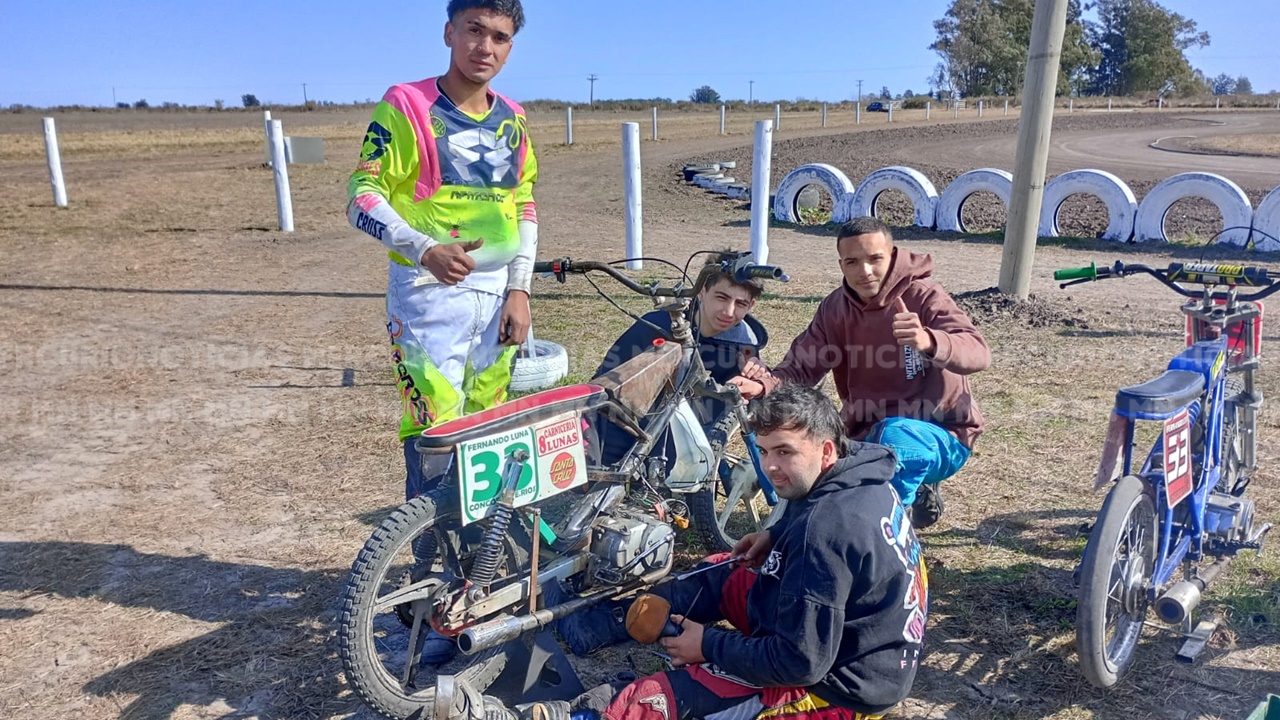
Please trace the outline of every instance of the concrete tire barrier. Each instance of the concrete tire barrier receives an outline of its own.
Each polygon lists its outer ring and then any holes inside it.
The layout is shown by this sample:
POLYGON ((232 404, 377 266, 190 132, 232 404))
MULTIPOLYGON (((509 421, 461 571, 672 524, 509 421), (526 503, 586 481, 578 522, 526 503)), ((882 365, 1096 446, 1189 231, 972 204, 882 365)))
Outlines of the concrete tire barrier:
POLYGON ((841 209, 848 206, 847 197, 853 194, 855 187, 843 172, 833 166, 820 163, 813 163, 800 166, 788 173, 779 184, 773 201, 773 212, 776 220, 794 223, 801 222, 797 205, 797 200, 802 190, 810 185, 817 185, 825 189, 832 199, 833 207, 832 223, 844 223, 850 218, 841 215, 841 209))
POLYGON ((1280 251, 1280 186, 1270 192, 1259 204, 1253 213, 1252 236, 1255 250, 1262 252, 1271 252, 1280 251))
POLYGON ((690 164, 683 166, 682 172, 686 181, 692 181, 698 175, 704 173, 711 173, 720 171, 722 167, 718 164, 690 164))
POLYGON ((878 169, 866 177, 849 197, 848 207, 841 212, 844 222, 855 217, 873 216, 877 198, 887 190, 896 190, 905 194, 914 207, 913 222, 916 227, 930 228, 934 226, 939 195, 931 181, 919 171, 902 165, 878 169))
POLYGON ((1155 186, 1142 200, 1137 210, 1134 238, 1137 242, 1158 241, 1168 242, 1164 228, 1166 215, 1175 202, 1188 198, 1200 198, 1208 200, 1217 207, 1224 220, 1224 232, 1216 238, 1219 243, 1239 247, 1246 246, 1250 235, 1253 219, 1253 209, 1250 201, 1242 189, 1229 179, 1212 173, 1196 172, 1186 172, 1170 177, 1155 186))
POLYGON ((978 192, 986 191, 995 194, 1008 209, 1012 188, 1012 175, 1007 171, 990 168, 984 168, 967 172, 959 176, 949 184, 939 197, 936 209, 936 225, 938 231, 965 232, 961 215, 962 206, 969 197, 978 192))
POLYGON ((1039 224, 1038 235, 1045 238, 1060 237, 1058 219, 1062 204, 1071 196, 1077 194, 1087 194, 1100 199, 1106 207, 1108 214, 1108 226, 1100 238, 1125 243, 1133 236, 1138 204, 1133 192, 1125 182, 1113 174, 1100 170, 1084 169, 1071 171, 1057 176, 1045 186, 1039 224))

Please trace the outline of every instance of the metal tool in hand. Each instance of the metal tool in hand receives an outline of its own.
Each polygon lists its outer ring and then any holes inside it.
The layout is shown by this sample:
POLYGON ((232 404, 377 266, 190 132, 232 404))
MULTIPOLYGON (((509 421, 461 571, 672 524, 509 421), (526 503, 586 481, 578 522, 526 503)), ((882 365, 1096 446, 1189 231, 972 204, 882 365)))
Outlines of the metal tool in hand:
POLYGON ((673 579, 677 581, 681 581, 688 578, 728 564, 742 560, 744 556, 736 555, 732 555, 726 559, 705 565, 675 576, 673 579))

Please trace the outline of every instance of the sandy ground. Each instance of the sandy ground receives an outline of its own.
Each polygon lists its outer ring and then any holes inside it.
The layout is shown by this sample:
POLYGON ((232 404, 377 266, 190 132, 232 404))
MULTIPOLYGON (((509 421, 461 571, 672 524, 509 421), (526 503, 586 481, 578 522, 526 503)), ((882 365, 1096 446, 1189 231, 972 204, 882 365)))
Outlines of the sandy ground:
MULTIPOLYGON (((291 167, 297 232, 277 233, 271 175, 263 169, 259 118, 248 114, 89 113, 59 118, 71 208, 53 208, 34 115, 0 115, 0 306, 0 493, 0 708, 14 718, 364 717, 341 675, 332 638, 339 585, 357 550, 403 490, 383 326, 384 253, 344 224, 345 181, 365 124, 363 112, 285 116, 294 133, 326 137, 328 165, 291 167)), ((1151 281, 1057 290, 1049 276, 1053 268, 1114 260, 1162 262, 1201 255, 1200 249, 1176 245, 1143 255, 1129 247, 1088 241, 1047 244, 1038 250, 1034 306, 971 305, 993 347, 995 366, 974 381, 990 425, 971 466, 947 484, 948 516, 924 538, 933 582, 929 659, 899 717, 1240 717, 1280 681, 1273 614, 1280 577, 1271 551, 1233 571, 1205 608, 1228 626, 1199 665, 1173 664, 1174 640, 1154 634, 1141 650, 1145 671, 1112 693, 1095 692, 1080 679, 1072 645, 1073 597, 1068 576, 1100 499, 1086 492, 1114 388, 1150 377, 1182 341, 1176 304, 1151 281)), ((538 188, 544 256, 620 258, 623 245, 622 186, 616 137, 619 118, 589 118, 570 148, 550 117, 534 119, 543 172, 538 188)), ((748 117, 730 137, 716 137, 713 119, 701 115, 664 122, 672 139, 645 143, 645 252, 678 261, 694 249, 747 246, 749 213, 744 205, 690 189, 675 174, 682 162, 707 157, 749 158, 748 117)), ((822 129, 814 115, 786 119, 776 141, 775 177, 801 161, 832 161, 856 179, 875 166, 917 163, 940 179, 999 159, 974 152, 975 142, 1011 147, 1012 124, 1001 119, 822 129)), ((771 258, 795 278, 758 307, 775 338, 765 357, 776 361, 837 278, 829 228, 773 228, 771 258)), ((570 347, 573 378, 584 379, 625 321, 581 283, 561 287, 539 279, 534 310, 539 335, 570 347)), ((908 231, 903 246, 935 255, 939 280, 957 294, 995 285, 1002 249, 987 238, 908 231)), ((1063 118, 1063 148, 1089 146, 1081 138, 1146 137, 1187 121, 1147 113, 1089 119, 1063 118)), ((1277 517, 1275 414, 1262 416, 1259 516, 1277 517)), ((1135 148, 1132 160, 1114 166, 1128 181, 1149 182, 1184 168, 1180 156, 1135 148)), ((1254 158, 1213 158, 1211 162, 1256 194, 1270 189, 1254 158)), ((1098 157, 1070 157, 1050 165, 1084 167, 1098 157)))

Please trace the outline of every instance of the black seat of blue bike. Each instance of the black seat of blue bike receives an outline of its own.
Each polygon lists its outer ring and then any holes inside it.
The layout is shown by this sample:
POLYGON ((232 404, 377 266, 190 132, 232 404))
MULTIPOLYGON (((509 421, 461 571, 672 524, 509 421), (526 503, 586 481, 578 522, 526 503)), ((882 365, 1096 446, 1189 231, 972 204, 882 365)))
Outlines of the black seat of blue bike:
POLYGON ((1116 397, 1116 410, 1123 413, 1153 416, 1167 416, 1193 401, 1204 391, 1204 378, 1200 373, 1182 370, 1170 370, 1158 377, 1142 384, 1120 389, 1116 397))

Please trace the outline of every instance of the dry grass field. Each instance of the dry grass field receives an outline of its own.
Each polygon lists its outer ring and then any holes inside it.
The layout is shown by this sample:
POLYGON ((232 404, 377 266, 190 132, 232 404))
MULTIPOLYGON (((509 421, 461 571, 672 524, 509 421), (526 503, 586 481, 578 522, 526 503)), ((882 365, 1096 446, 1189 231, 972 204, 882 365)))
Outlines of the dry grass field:
MULTIPOLYGON (((333 639, 337 598, 346 571, 367 536, 403 494, 402 463, 393 428, 397 415, 383 327, 386 255, 344 222, 345 185, 368 120, 359 109, 277 114, 291 134, 324 137, 328 164, 290 167, 297 232, 277 232, 271 172, 264 168, 261 116, 253 113, 71 113, 58 119, 70 208, 53 206, 36 114, 0 114, 0 497, 0 709, 6 718, 368 718, 345 684, 333 639)), ((1183 343, 1176 297, 1146 279, 1058 290, 1049 275, 1056 268, 1122 259, 1157 264, 1204 255, 1280 267, 1267 257, 1183 244, 1147 248, 1071 239, 1041 243, 1030 301, 1018 303, 980 292, 996 285, 1002 249, 990 235, 954 236, 904 228, 901 245, 935 255, 938 280, 961 297, 993 348, 994 365, 972 381, 989 425, 969 466, 943 485, 947 515, 922 535, 932 583, 927 659, 899 718, 1241 718, 1270 691, 1280 691, 1280 561, 1274 548, 1235 563, 1201 607, 1224 625, 1197 665, 1175 663, 1176 639, 1152 629, 1138 653, 1140 670, 1111 692, 1094 691, 1081 677, 1074 649, 1075 594, 1070 576, 1102 498, 1089 490, 1115 388, 1153 377, 1183 343)), ((582 112, 575 117, 575 146, 564 147, 562 118, 548 112, 531 118, 540 158, 541 257, 620 258, 624 247, 618 122, 648 118, 582 112)), ((712 113, 660 119, 661 141, 644 143, 645 253, 681 262, 692 250, 748 245, 747 206, 691 189, 678 176, 679 165, 693 158, 749 156, 751 120, 773 116, 733 118, 724 138, 712 113)), ((756 309, 772 335, 765 359, 777 361, 839 278, 830 228, 775 226, 770 260, 791 272, 793 282, 773 287, 756 309)), ((585 380, 627 320, 579 280, 564 285, 535 281, 534 320, 538 335, 569 348, 572 380, 585 380)), ((878 114, 854 128, 851 115, 785 115, 774 145, 787 164, 828 159, 854 174, 908 152, 878 114)), ((954 134, 953 152, 962 159, 973 137, 1011 133, 999 111, 984 120, 902 116, 905 137, 939 143, 933 164, 940 178, 973 168, 952 160, 940 133, 954 134)), ((1280 415, 1272 404, 1260 416, 1260 469, 1252 490, 1261 519, 1280 520, 1280 415)), ((1262 391, 1280 399, 1280 376, 1264 368, 1262 391)), ((1163 154, 1173 175, 1181 156, 1163 154)))

